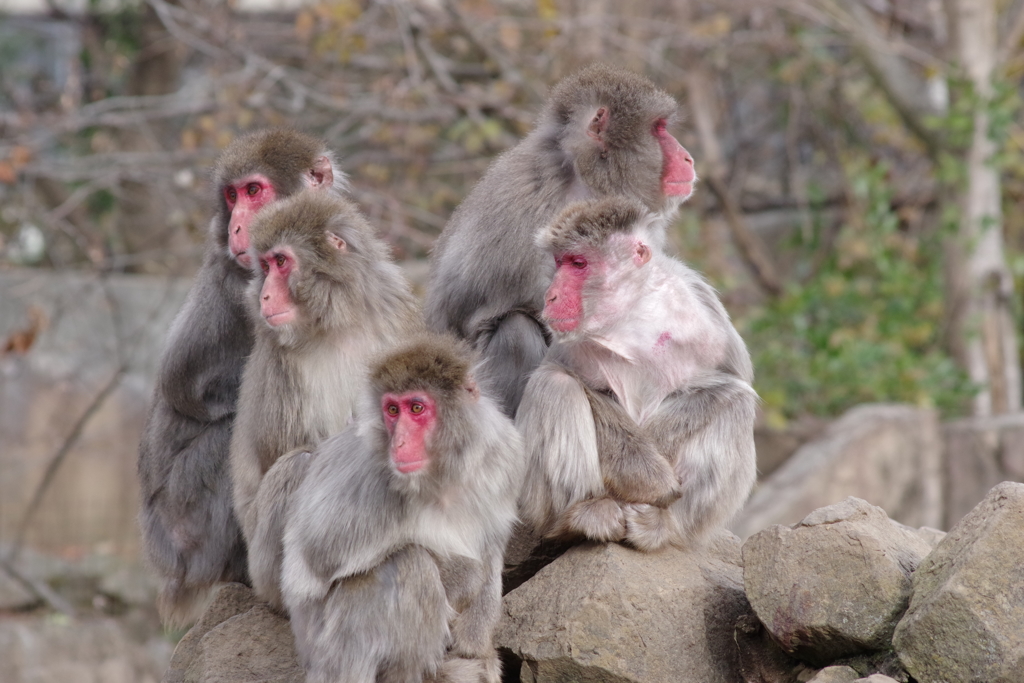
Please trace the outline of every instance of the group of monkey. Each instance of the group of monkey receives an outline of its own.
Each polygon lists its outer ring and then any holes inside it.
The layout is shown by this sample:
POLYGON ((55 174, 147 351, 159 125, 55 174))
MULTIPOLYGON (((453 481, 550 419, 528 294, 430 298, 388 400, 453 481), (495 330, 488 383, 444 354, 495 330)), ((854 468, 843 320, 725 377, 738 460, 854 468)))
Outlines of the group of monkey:
POLYGON ((453 215, 433 250, 431 277, 423 311, 383 241, 349 199, 335 158, 320 141, 287 129, 262 131, 239 138, 224 151, 214 171, 219 207, 210 224, 210 243, 190 293, 169 334, 140 451, 141 523, 148 555, 163 582, 158 605, 167 623, 188 624, 217 582, 242 581, 290 618, 299 656, 311 683, 498 682, 501 668, 491 639, 501 606, 503 557, 514 528, 546 537, 625 542, 642 551, 692 546, 738 511, 755 480, 752 369, 745 346, 712 288, 696 273, 664 252, 665 227, 697 182, 691 157, 668 131, 679 107, 642 75, 594 64, 557 84, 530 135, 496 161, 453 215))

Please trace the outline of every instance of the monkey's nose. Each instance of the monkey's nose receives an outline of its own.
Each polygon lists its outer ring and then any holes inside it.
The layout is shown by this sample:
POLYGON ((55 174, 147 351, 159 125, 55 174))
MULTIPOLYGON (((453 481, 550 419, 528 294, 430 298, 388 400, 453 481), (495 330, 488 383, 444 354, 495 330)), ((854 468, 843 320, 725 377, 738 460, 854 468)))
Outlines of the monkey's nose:
POLYGON ((546 304, 550 304, 556 301, 557 299, 557 294, 556 294, 547 299, 546 304))

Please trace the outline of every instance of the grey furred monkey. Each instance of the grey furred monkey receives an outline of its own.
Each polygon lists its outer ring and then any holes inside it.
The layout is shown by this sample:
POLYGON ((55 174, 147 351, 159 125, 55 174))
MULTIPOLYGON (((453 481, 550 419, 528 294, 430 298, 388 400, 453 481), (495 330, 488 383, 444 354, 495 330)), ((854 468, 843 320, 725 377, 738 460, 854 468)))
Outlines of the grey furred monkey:
POLYGON ((256 274, 246 294, 256 333, 254 347, 243 374, 230 453, 235 511, 248 547, 249 569, 256 594, 280 609, 279 578, 282 536, 287 499, 307 466, 302 450, 310 450, 326 438, 347 428, 367 381, 368 361, 376 354, 424 327, 407 279, 391 260, 389 249, 351 201, 308 190, 269 207, 252 222, 250 252, 256 274))
POLYGON ((538 243, 556 259, 556 273, 546 293, 544 317, 557 337, 547 357, 529 381, 516 421, 525 439, 529 467, 521 501, 521 514, 538 532, 552 536, 580 536, 599 541, 624 541, 650 552, 670 544, 684 547, 699 544, 711 529, 726 522, 743 504, 756 478, 753 426, 757 397, 750 384, 754 375, 747 350, 712 288, 694 271, 659 250, 660 218, 630 198, 611 197, 569 206, 538 238, 538 243))
POLYGON ((311 683, 372 683, 376 681, 446 681, 464 683, 500 680, 500 666, 491 640, 500 612, 502 555, 514 522, 524 463, 521 440, 513 424, 477 385, 478 368, 468 345, 446 336, 423 334, 385 354, 372 366, 370 388, 356 424, 322 443, 311 456, 306 476, 291 499, 287 516, 282 591, 291 618, 297 648, 311 683))
POLYGON ((592 65, 556 84, 531 134, 495 161, 453 215, 433 249, 431 278, 424 309, 428 326, 435 331, 449 331, 472 342, 488 361, 488 370, 507 415, 514 415, 529 374, 538 366, 550 342, 550 332, 540 318, 544 292, 554 272, 550 255, 535 244, 535 235, 572 201, 617 194, 635 198, 652 211, 669 218, 692 192, 696 178, 691 157, 668 131, 679 109, 675 100, 643 76, 611 66, 592 65))
POLYGON ((162 355, 150 410, 139 447, 138 471, 141 502, 140 523, 146 555, 163 582, 157 603, 164 622, 179 627, 196 618, 212 586, 220 581, 247 581, 245 547, 233 511, 228 452, 243 365, 253 345, 253 333, 243 300, 250 274, 245 264, 250 220, 264 206, 307 187, 339 194, 347 186, 330 151, 318 140, 293 130, 275 129, 243 135, 230 144, 220 156, 213 173, 217 209, 209 225, 205 255, 191 289, 168 334, 162 355))

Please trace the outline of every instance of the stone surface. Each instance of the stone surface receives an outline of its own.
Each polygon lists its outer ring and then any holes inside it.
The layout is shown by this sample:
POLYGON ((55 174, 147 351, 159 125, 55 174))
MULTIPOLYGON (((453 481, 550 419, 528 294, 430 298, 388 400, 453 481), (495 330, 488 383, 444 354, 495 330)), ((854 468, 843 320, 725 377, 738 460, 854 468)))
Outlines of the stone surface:
POLYGON ((829 666, 817 672, 807 683, 852 683, 860 678, 860 674, 852 668, 847 666, 829 666))
POLYGON ((931 549, 918 535, 891 521, 882 509, 852 496, 841 503, 816 510, 794 527, 775 525, 755 535, 743 545, 744 587, 755 613, 784 650, 815 666, 825 666, 842 657, 888 648, 894 625, 906 609, 910 598, 912 572, 931 549))
POLYGON ((896 628, 893 643, 907 671, 920 683, 937 683, 949 681, 984 681, 988 683, 1009 683, 1024 680, 1024 564, 1021 557, 1024 546, 1024 484, 1005 482, 993 488, 985 498, 955 526, 921 564, 913 578, 913 594, 909 609, 896 628))
POLYGON ((186 671, 184 679, 185 683, 304 683, 305 674, 298 662, 294 647, 294 639, 287 619, 275 612, 266 603, 258 603, 248 611, 229 618, 213 628, 201 638, 195 658, 186 671))
POLYGON ((871 676, 856 679, 855 683, 898 683, 897 680, 882 674, 872 674, 871 676))
POLYGON ((250 588, 239 583, 230 583, 220 588, 198 622, 182 638, 175 649, 168 668, 163 677, 162 683, 183 683, 187 670, 200 653, 200 641, 211 630, 230 618, 248 611, 254 607, 258 601, 250 588))
POLYGON ((904 405, 888 404, 870 404, 853 408, 828 427, 822 437, 803 446, 772 475, 759 486, 731 528, 744 539, 772 524, 792 524, 816 509, 853 495, 882 507, 893 519, 914 527, 924 526, 941 527, 943 522, 941 478, 941 442, 936 412, 904 405))
POLYGON ((128 626, 112 618, 96 617, 72 619, 54 615, 40 616, 21 616, 0 618, 0 683, 154 683, 167 664, 172 647, 170 642, 157 636, 143 639, 128 626))
POLYGON ((945 443, 944 469, 946 511, 943 528, 950 528, 981 501, 991 488, 1002 481, 1024 482, 1024 412, 987 418, 968 418, 947 423, 942 427, 945 443))
MULTIPOLYGON (((737 619, 751 611, 743 595, 738 539, 724 531, 702 551, 689 553, 674 549, 646 554, 615 544, 585 544, 572 548, 504 598, 502 619, 496 634, 496 644, 522 661, 521 680, 542 683, 571 680, 580 682, 709 683, 741 681, 734 636, 737 619)), ((514 677, 515 671, 506 671, 506 677, 514 677)))

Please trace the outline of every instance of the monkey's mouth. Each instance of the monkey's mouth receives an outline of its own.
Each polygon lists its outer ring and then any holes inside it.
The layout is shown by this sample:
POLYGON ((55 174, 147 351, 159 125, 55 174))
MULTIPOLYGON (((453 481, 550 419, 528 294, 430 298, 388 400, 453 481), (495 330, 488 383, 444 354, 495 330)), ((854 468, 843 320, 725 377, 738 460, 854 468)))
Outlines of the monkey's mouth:
POLYGON ((406 474, 420 470, 426 465, 427 460, 419 460, 396 462, 395 465, 396 469, 401 473, 406 474))
POLYGON ((289 310, 268 314, 264 316, 265 321, 272 327, 280 326, 292 322, 295 318, 293 311, 289 310))
POLYGON ((668 181, 666 180, 664 184, 664 190, 666 195, 671 196, 678 196, 687 197, 693 193, 693 181, 668 181))
POLYGON ((235 254, 236 261, 244 267, 248 268, 252 265, 252 260, 247 252, 243 251, 235 254))
POLYGON ((579 318, 545 318, 545 320, 549 326, 557 333, 566 333, 574 331, 579 326, 579 318))

